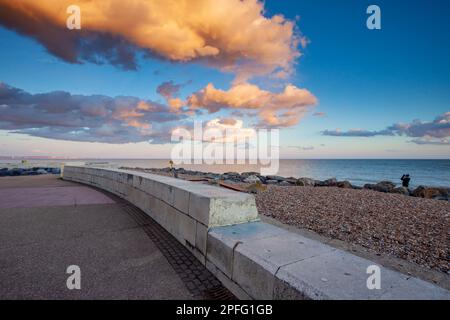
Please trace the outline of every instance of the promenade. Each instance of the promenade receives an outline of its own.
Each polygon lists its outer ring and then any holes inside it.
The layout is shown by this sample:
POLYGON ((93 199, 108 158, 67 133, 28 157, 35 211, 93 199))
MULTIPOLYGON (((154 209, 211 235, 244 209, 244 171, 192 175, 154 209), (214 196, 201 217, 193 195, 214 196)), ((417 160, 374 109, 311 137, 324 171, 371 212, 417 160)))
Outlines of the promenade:
POLYGON ((196 260, 187 250, 143 212, 126 202, 112 195, 81 184, 61 180, 55 174, 29 177, 5 177, 0 179, 0 299, 199 299, 232 298, 232 296, 209 271, 196 260), (79 266, 81 271, 81 289, 68 290, 66 283, 70 274, 65 272, 70 265, 79 266))

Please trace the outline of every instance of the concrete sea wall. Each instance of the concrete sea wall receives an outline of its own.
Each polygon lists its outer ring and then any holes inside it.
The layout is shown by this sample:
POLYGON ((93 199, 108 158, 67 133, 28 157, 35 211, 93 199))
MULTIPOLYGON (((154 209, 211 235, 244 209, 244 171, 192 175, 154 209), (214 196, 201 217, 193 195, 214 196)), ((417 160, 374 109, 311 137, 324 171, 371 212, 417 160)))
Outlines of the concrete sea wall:
POLYGON ((63 179, 83 183, 103 189, 127 200, 148 214, 185 246, 229 289, 240 298, 251 299, 450 299, 449 291, 427 282, 381 267, 381 289, 371 289, 367 288, 367 268, 375 263, 322 243, 259 221, 254 196, 212 186, 156 175, 133 171, 84 166, 66 166, 62 175, 63 179))

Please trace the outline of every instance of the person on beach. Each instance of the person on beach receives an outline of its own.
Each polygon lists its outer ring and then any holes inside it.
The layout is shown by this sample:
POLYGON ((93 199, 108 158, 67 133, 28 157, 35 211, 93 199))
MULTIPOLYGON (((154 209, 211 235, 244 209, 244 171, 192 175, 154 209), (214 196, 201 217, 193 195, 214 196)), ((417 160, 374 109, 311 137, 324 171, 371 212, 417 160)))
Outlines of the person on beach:
POLYGON ((405 174, 407 175, 403 175, 401 178, 402 184, 402 186, 408 188, 409 186, 410 180, 410 176, 409 174, 405 174))

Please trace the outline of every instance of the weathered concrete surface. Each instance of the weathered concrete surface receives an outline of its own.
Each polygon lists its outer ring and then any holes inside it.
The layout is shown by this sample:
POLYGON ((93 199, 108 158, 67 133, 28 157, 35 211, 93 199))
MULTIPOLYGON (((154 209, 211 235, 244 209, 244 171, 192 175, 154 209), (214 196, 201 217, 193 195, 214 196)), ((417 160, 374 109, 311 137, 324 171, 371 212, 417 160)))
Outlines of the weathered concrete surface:
POLYGON ((369 276, 366 272, 368 266, 375 265, 372 261, 358 257, 352 254, 332 247, 322 243, 262 222, 255 222, 240 225, 214 228, 209 231, 208 239, 207 266, 209 262, 220 270, 222 274, 252 298, 261 299, 450 299, 450 292, 433 284, 402 274, 380 266, 381 272, 381 289, 368 290, 366 283, 369 276))
POLYGON ((65 168, 64 178, 103 188, 131 202, 148 214, 185 246, 230 290, 239 298, 270 299, 450 299, 450 292, 433 284, 381 267, 381 290, 371 290, 367 288, 367 268, 375 263, 317 241, 263 222, 259 222, 253 197, 249 195, 206 185, 199 185, 191 182, 138 172, 112 169, 73 166, 65 168))
POLYGON ((2 188, 1 193, 2 200, 0 203, 0 209, 15 208, 28 208, 44 206, 64 206, 68 205, 73 206, 91 204, 106 204, 114 203, 112 200, 103 194, 90 188, 83 186, 66 186, 66 187, 12 188, 2 188))
POLYGON ((146 234, 140 225, 127 214, 121 206, 103 194, 90 188, 81 186, 89 190, 89 195, 76 184, 57 180, 55 176, 37 176, 0 179, 0 221, 0 299, 192 299, 192 296, 164 256, 146 234), (42 206, 42 199, 45 195, 40 192, 41 187, 53 193, 49 198, 54 198, 56 190, 61 194, 71 194, 75 191, 82 198, 87 197, 89 204, 83 205, 63 202, 58 205, 42 206), (78 265, 81 269, 81 290, 68 290, 66 286, 67 277, 66 270, 69 265, 78 265), (8 197, 12 195, 10 185, 14 185, 14 191, 22 194, 16 206, 5 208, 4 190, 9 190, 8 197), (30 185, 37 186, 33 192, 28 191, 30 185), (23 193, 19 187, 27 187, 23 193), (30 206, 34 201, 38 206, 30 206))

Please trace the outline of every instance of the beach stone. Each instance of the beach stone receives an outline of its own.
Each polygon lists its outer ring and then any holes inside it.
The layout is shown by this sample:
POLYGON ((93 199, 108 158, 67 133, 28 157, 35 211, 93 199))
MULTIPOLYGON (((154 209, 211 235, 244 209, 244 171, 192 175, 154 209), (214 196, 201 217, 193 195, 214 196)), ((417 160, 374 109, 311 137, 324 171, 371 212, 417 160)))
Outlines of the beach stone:
POLYGON ((257 182, 250 185, 246 188, 247 192, 256 194, 257 193, 267 190, 267 186, 261 183, 262 182, 257 182))
POLYGON ((429 199, 434 199, 438 198, 443 200, 448 198, 448 190, 444 188, 435 188, 431 187, 419 186, 412 192, 412 196, 417 197, 429 199))
POLYGON ((315 186, 316 182, 314 179, 308 178, 302 177, 304 178, 299 178, 297 181, 297 185, 302 186, 315 186))
POLYGON ((282 181, 277 185, 282 186, 291 186, 294 185, 289 182, 287 181, 282 181))
POLYGON ((289 177, 288 179, 287 177, 285 181, 293 185, 297 185, 298 179, 297 179, 293 177, 289 177))
POLYGON ((395 187, 395 184, 389 181, 382 181, 376 184, 368 184, 364 185, 364 188, 367 189, 374 190, 380 192, 388 193, 392 191, 395 187))
POLYGON ((410 192, 409 192, 408 188, 404 187, 399 187, 392 189, 391 192, 392 193, 407 195, 408 195, 408 197, 410 192))
POLYGON ((366 184, 363 186, 363 190, 364 189, 374 190, 375 185, 373 184, 366 184))
POLYGON ((267 177, 268 180, 285 181, 287 179, 285 178, 280 176, 270 175, 268 176, 267 177))
POLYGON ((265 184, 267 180, 268 179, 264 176, 258 175, 257 176, 262 183, 265 184))
POLYGON ((40 169, 36 170, 37 174, 48 174, 48 172, 44 169, 40 169))
POLYGON ((273 180, 269 179, 270 180, 266 180, 266 184, 270 185, 274 185, 279 183, 278 182, 277 180, 273 180))
POLYGON ((338 184, 337 179, 335 178, 330 178, 332 179, 328 179, 324 181, 324 186, 328 186, 330 187, 339 185, 338 184))
POLYGON ((210 179, 216 180, 219 179, 220 175, 219 174, 209 173, 205 175, 205 178, 210 179))
POLYGON ((243 182, 248 183, 254 183, 261 182, 259 178, 255 175, 251 175, 249 176, 243 180, 243 182))
POLYGON ((0 171, 0 177, 3 176, 7 176, 9 175, 8 170, 7 168, 1 168, 0 171))
POLYGON ((245 172, 241 173, 241 176, 245 178, 252 176, 259 176, 259 173, 257 172, 245 172))
POLYGON ((61 172, 60 168, 52 168, 51 171, 51 173, 56 174, 60 174, 61 172))
POLYGON ((9 170, 8 171, 9 175, 12 176, 20 176, 24 170, 19 168, 14 168, 9 170))
POLYGON ((348 181, 341 181, 337 183, 337 186, 340 188, 344 188, 351 189, 353 188, 352 184, 348 181))

